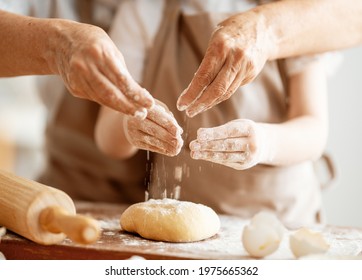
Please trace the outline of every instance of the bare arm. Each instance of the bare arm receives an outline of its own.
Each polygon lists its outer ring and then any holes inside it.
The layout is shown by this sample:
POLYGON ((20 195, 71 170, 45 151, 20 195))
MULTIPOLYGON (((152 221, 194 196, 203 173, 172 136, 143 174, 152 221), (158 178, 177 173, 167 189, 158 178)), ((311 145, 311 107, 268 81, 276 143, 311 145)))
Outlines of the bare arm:
POLYGON ((280 1, 264 7, 256 7, 256 13, 264 13, 267 25, 271 26, 271 31, 275 40, 275 47, 268 57, 268 59, 274 59, 307 54, 312 54, 352 47, 362 43, 362 1, 348 0, 310 0, 304 1, 292 0, 280 1))
POLYGON ((125 116, 116 111, 106 107, 102 107, 99 113, 98 118, 95 129, 95 140, 98 147, 103 153, 113 158, 126 159, 130 157, 136 153, 138 149, 128 141, 125 132, 124 120, 125 116))
POLYGON ((204 58, 199 68, 189 86, 181 95, 177 103, 179 110, 185 110, 188 116, 192 117, 206 110, 231 97, 238 87, 252 81, 260 72, 266 61, 305 54, 317 53, 354 46, 362 43, 362 1, 348 0, 344 1, 340 0, 285 0, 259 6, 249 11, 235 15, 220 23, 211 38, 204 58))
POLYGON ((269 148, 268 156, 263 159, 261 163, 279 165, 291 164, 306 160, 316 160, 323 152, 326 144, 328 132, 328 118, 327 85, 325 71, 320 63, 316 62, 310 65, 302 72, 291 77, 289 82, 290 88, 288 120, 281 124, 263 124, 268 140, 273 147, 269 148))
POLYGON ((52 35, 50 33, 50 28, 47 24, 47 20, 37 19, 17 15, 0 10, 0 31, 1 35, 0 46, 0 66, 1 64, 0 75, 2 77, 33 74, 58 74, 55 65, 55 58, 52 54, 54 50, 49 39, 52 35))
POLYGON ((145 117, 147 111, 153 104, 153 99, 150 94, 133 80, 127 69, 122 55, 105 32, 98 27, 67 20, 57 19, 40 19, 13 14, 0 10, 0 77, 7 77, 21 75, 53 74, 60 75, 67 87, 74 96, 92 100, 126 114, 145 117))

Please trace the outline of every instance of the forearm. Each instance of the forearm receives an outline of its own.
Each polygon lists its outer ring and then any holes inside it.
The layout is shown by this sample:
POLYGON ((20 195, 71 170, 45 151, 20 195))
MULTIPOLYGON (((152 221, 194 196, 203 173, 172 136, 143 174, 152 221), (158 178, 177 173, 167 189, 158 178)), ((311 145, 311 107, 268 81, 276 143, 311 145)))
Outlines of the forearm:
POLYGON ((95 132, 95 140, 98 148, 105 154, 113 158, 121 159, 125 159, 130 157, 136 153, 138 149, 129 142, 125 134, 123 115, 118 112, 102 106, 96 125, 95 132))
POLYGON ((323 153, 326 144, 328 131, 326 121, 310 116, 300 116, 302 117, 295 118, 280 124, 259 124, 265 133, 265 151, 266 151, 261 162, 262 164, 275 165, 286 165, 293 164, 307 160, 316 160, 323 153))
POLYGON ((48 60, 51 55, 49 40, 52 36, 49 32, 50 27, 44 20, 12 14, 4 11, 0 11, 0 55, 0 76, 11 76, 33 74, 52 74, 48 60))
POLYGON ((362 1, 348 0, 308 0, 304 1, 294 0, 289 0, 285 1, 279 1, 269 4, 259 6, 249 12, 256 14, 260 21, 263 21, 270 35, 271 40, 269 48, 269 59, 274 59, 300 55, 317 53, 351 47, 362 43, 362 1))
POLYGON ((24 75, 65 74, 63 68, 68 67, 68 61, 63 60, 67 58, 71 59, 69 52, 72 48, 76 48, 78 43, 82 43, 81 38, 77 39, 76 35, 86 31, 89 35, 92 31, 99 32, 100 28, 93 26, 62 19, 42 19, 14 14, 0 10, 0 73, 0 77, 24 75))

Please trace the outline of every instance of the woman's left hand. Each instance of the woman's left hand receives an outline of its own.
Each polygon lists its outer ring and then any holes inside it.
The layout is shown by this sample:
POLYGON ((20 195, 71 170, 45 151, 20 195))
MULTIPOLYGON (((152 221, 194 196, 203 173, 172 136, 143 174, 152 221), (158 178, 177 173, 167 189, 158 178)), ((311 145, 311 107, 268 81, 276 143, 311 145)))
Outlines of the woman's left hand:
POLYGON ((189 86, 184 91, 180 96, 177 102, 178 109, 185 112, 190 117, 197 115, 230 98, 239 87, 252 81, 260 72, 273 50, 272 37, 270 30, 266 24, 265 20, 261 15, 256 12, 250 11, 233 16, 220 23, 212 35, 205 55, 189 86))

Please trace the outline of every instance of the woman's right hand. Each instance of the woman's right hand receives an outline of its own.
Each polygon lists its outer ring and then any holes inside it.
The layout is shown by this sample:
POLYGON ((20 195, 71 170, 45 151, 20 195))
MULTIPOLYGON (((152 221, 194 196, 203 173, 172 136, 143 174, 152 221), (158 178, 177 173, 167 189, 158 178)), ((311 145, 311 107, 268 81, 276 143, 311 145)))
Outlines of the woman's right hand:
POLYGON ((52 51, 50 61, 52 61, 51 67, 53 71, 61 76, 66 86, 74 96, 91 100, 125 114, 131 116, 135 116, 141 119, 145 118, 148 110, 154 105, 154 100, 150 93, 139 85, 131 76, 125 64, 124 59, 121 53, 107 34, 100 28, 95 26, 73 22, 71 21, 59 20, 58 24, 54 24, 55 36, 50 41, 52 51))

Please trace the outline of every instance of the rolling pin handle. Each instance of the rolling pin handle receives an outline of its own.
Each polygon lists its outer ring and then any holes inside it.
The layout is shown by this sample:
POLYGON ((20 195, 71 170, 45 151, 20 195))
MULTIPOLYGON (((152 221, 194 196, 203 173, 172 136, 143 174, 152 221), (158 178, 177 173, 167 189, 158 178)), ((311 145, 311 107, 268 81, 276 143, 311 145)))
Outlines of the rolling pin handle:
POLYGON ((82 215, 72 215, 68 214, 65 210, 60 207, 56 206, 44 208, 40 214, 39 218, 39 222, 43 229, 52 233, 65 233, 72 241, 83 244, 88 244, 93 243, 99 238, 100 234, 100 228, 96 221, 90 218, 86 217, 82 215))

